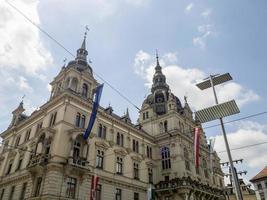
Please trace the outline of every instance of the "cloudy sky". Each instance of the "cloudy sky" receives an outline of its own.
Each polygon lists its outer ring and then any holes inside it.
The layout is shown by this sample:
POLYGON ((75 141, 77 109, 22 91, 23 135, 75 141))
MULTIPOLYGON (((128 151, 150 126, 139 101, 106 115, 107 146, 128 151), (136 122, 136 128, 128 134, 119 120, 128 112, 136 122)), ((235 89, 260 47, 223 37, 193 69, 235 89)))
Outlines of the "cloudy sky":
MULTIPOLYGON (((194 84, 211 74, 230 72, 235 80, 217 88, 220 103, 230 99, 235 99, 240 107, 241 113, 225 120, 230 120, 267 110, 266 102, 267 94, 265 86, 267 69, 267 42, 266 38, 267 30, 264 21, 267 17, 267 4, 265 0, 254 2, 247 0, 225 1, 168 0, 78 0, 74 1, 52 0, 41 1, 33 0, 24 0, 18 1, 8 0, 12 4, 38 25, 48 32, 74 54, 81 44, 85 25, 89 26, 90 30, 87 42, 89 57, 92 62, 92 69, 139 106, 149 92, 155 61, 155 49, 159 50, 160 62, 171 89, 183 103, 183 96, 187 96, 193 111, 214 104, 211 90, 199 91, 194 84)), ((73 58, 50 39, 43 34, 3 0, 0 4, 0 75, 2 79, 0 83, 0 131, 6 130, 11 118, 11 113, 16 107, 25 93, 26 96, 24 100, 28 115, 49 99, 49 83, 59 71, 65 57, 69 61, 73 58)), ((225 127, 228 131, 231 149, 243 146, 267 141, 267 118, 264 114, 247 120, 229 124, 225 127)), ((267 144, 262 144, 254 147, 233 151, 234 159, 244 158, 244 163, 237 166, 238 170, 247 170, 249 175, 243 176, 247 181, 267 164, 267 144)), ((132 118, 136 120, 138 113, 136 109, 106 85, 101 104, 106 107, 110 102, 116 113, 122 115, 128 106, 132 118)), ((207 137, 216 137, 215 147, 219 152, 225 149, 219 128, 211 128, 206 130, 207 137)), ((226 153, 219 153, 223 161, 227 161, 226 153)), ((215 122, 203 126, 213 125, 215 122)))

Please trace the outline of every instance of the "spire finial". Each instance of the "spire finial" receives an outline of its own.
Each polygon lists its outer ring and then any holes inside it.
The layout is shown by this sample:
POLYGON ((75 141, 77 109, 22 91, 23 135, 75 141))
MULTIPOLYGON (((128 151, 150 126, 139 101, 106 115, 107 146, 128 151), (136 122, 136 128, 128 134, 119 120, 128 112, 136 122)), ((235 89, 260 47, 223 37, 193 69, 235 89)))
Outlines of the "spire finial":
POLYGON ((89 30, 90 30, 87 24, 85 27, 84 39, 82 44, 81 49, 86 49, 86 38, 89 30))
POLYGON ((23 104, 24 99, 26 95, 25 94, 21 97, 21 101, 20 104, 23 104))
POLYGON ((63 61, 63 67, 67 66, 66 65, 67 58, 64 58, 63 61))
POLYGON ((156 48, 156 54, 157 66, 161 66, 159 64, 159 62, 158 49, 157 50, 156 48))

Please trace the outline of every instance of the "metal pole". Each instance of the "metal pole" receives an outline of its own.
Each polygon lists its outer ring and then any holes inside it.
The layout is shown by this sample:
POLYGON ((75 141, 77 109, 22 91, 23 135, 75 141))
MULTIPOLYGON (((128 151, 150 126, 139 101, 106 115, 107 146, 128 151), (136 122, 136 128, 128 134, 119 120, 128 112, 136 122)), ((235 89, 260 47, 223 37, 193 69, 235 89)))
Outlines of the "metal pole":
MULTIPOLYGON (((243 200, 242 194, 240 188, 238 178, 234 169, 234 167, 232 158, 230 150, 226 133, 222 118, 219 118, 222 130, 225 143, 227 153, 229 161, 232 174, 234 181, 234 183, 236 191, 236 196, 237 200, 243 200)), ((214 76, 210 75, 210 80, 211 86, 213 90, 215 101, 215 102, 218 106, 218 101, 215 89, 213 82, 213 77, 214 76)))

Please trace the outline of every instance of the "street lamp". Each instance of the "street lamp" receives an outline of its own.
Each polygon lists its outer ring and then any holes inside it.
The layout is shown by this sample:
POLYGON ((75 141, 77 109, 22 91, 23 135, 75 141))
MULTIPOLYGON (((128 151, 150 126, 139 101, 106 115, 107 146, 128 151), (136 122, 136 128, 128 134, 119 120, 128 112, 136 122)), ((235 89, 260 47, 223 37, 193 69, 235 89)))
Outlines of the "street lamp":
POLYGON ((234 180, 234 184, 236 189, 236 196, 237 200, 243 200, 242 194, 240 188, 238 177, 235 169, 234 166, 230 150, 224 125, 223 121, 223 117, 229 116, 240 112, 238 106, 237 106, 235 101, 233 100, 220 104, 219 105, 217 95, 215 89, 215 85, 218 85, 228 81, 232 80, 231 74, 227 73, 222 75, 217 74, 215 75, 211 75, 204 81, 196 85, 199 89, 204 90, 208 88, 212 87, 214 95, 216 105, 211 107, 206 108, 198 111, 195 113, 196 119, 197 119, 202 123, 203 123, 217 119, 221 120, 220 121, 221 126, 224 139, 227 153, 230 165, 232 176, 234 180))

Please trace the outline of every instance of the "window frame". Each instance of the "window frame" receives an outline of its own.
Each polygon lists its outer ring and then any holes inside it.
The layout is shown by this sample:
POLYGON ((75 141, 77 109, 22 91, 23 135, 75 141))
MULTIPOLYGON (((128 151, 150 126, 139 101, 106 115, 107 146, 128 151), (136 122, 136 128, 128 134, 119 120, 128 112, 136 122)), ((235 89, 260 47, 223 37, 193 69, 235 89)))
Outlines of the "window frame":
POLYGON ((68 176, 67 178, 66 185, 66 197, 70 198, 75 199, 77 186, 77 179, 73 177, 68 176))

